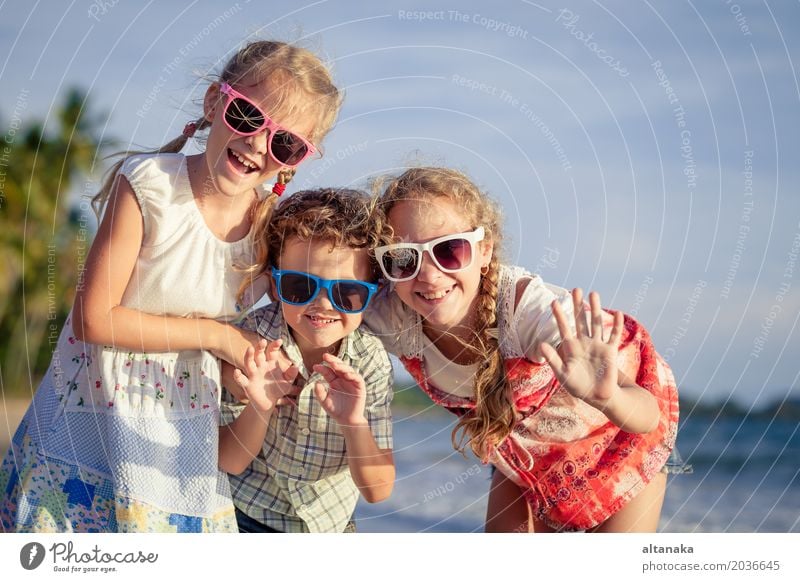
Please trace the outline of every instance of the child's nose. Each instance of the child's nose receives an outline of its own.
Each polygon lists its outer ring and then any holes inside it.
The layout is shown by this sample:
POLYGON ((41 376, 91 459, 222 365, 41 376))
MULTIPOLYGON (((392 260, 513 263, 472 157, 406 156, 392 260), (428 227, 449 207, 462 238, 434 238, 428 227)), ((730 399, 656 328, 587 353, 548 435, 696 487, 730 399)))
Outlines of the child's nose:
POLYGON ((334 310, 333 304, 330 300, 329 295, 329 291, 326 289, 321 289, 313 303, 318 307, 324 310, 334 310))
POLYGON ((418 279, 424 282, 432 281, 439 277, 442 273, 427 252, 423 252, 421 260, 420 270, 417 276, 418 279))
POLYGON ((264 129, 264 130, 256 134, 246 137, 245 141, 254 153, 259 155, 263 155, 267 153, 270 134, 268 129, 264 129))

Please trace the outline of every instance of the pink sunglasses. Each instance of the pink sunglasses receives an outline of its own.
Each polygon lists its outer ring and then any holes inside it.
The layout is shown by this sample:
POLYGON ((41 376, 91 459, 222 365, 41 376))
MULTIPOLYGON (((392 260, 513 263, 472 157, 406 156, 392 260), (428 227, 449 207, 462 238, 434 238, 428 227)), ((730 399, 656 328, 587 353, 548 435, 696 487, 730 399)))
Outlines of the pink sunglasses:
POLYGON ((290 167, 295 166, 316 152, 315 146, 304 138, 290 131, 276 123, 259 107, 244 95, 236 91, 228 83, 221 83, 220 91, 228 97, 223 110, 223 118, 228 128, 236 134, 244 136, 250 136, 260 133, 265 129, 269 130, 268 142, 268 152, 271 158, 279 164, 290 167))

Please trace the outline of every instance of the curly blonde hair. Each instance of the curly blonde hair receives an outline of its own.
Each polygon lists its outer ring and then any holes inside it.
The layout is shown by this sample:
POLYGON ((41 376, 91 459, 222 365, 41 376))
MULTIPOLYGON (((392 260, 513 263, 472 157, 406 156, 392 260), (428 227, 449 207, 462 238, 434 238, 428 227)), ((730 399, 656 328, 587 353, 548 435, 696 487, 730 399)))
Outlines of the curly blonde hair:
POLYGON ((472 412, 461 417, 453 431, 451 438, 455 449, 462 452, 468 444, 479 458, 484 459, 511 433, 515 423, 514 409, 496 336, 491 331, 496 324, 499 270, 499 251, 502 241, 500 208, 466 176, 456 170, 436 167, 420 167, 407 170, 401 175, 385 184, 378 183, 377 188, 382 189, 379 207, 386 217, 398 202, 406 200, 428 200, 442 197, 452 201, 470 221, 472 228, 483 227, 485 231, 485 241, 493 243, 493 251, 487 271, 482 274, 478 295, 477 310, 471 342, 462 342, 480 363, 475 376, 475 407, 472 412))
MULTIPOLYGON (((279 267, 279 261, 284 245, 294 237, 304 241, 313 240, 330 243, 331 247, 345 247, 357 249, 368 249, 370 260, 370 281, 378 281, 379 269, 374 257, 374 247, 385 244, 390 238, 390 231, 381 213, 377 211, 376 200, 364 191, 344 188, 323 188, 297 192, 280 203, 275 209, 267 225, 254 235, 261 242, 257 246, 260 251, 256 258, 256 264, 252 270, 252 280, 269 274, 271 267, 279 267)), ((239 298, 243 297, 250 280, 246 280, 240 289, 239 298)))

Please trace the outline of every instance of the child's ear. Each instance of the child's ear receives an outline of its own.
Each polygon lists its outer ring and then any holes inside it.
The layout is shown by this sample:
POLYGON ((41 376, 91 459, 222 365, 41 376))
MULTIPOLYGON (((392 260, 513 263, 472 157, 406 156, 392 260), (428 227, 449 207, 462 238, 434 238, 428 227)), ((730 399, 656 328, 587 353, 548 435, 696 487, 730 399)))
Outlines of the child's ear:
POLYGON ((490 239, 481 241, 480 246, 480 253, 482 261, 482 264, 488 264, 491 260, 493 252, 493 241, 490 239))
POLYGON ((220 105, 220 97, 221 99, 220 86, 218 83, 212 83, 207 90, 204 99, 204 117, 209 123, 213 122, 217 106, 220 105))

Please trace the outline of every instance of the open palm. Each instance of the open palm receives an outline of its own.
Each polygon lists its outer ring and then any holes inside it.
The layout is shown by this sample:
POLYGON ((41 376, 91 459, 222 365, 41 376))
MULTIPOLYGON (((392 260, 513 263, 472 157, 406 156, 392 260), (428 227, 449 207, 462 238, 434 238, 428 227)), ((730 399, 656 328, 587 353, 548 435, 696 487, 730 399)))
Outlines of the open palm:
POLYGON ((619 388, 619 375, 616 363, 623 324, 622 314, 617 312, 614 317, 614 323, 608 341, 603 341, 603 329, 602 314, 599 295, 594 292, 590 293, 591 327, 587 323, 583 303, 583 295, 581 289, 574 289, 572 293, 575 317, 575 334, 573 335, 563 311, 557 301, 553 302, 552 307, 562 340, 557 349, 545 343, 541 346, 542 353, 558 380, 570 394, 600 408, 609 401, 619 388))

